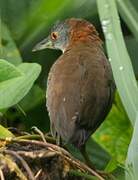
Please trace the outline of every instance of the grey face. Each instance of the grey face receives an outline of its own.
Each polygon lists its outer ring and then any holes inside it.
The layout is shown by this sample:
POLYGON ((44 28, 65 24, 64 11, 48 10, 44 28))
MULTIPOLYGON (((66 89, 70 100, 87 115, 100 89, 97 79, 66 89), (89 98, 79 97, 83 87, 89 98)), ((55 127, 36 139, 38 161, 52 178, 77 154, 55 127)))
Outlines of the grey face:
POLYGON ((56 23, 52 29, 51 30, 51 34, 45 39, 39 43, 34 47, 33 51, 35 51, 47 48, 54 49, 59 49, 63 51, 64 52, 68 44, 68 37, 69 29, 68 25, 64 22, 59 22, 61 23, 56 23))

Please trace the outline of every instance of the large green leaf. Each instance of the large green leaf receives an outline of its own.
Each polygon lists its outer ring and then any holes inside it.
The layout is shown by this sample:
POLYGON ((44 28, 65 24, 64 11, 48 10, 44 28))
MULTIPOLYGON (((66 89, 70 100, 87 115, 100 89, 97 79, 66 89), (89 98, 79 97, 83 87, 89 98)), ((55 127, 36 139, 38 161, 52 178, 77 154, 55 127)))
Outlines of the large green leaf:
MULTIPOLYGON (((6 67, 11 67, 10 72, 11 76, 9 76, 14 78, 7 79, 7 78, 5 75, 6 73, 4 73, 3 79, 2 77, 2 82, 0 82, 0 109, 8 108, 9 107, 13 105, 18 103, 28 92, 32 86, 34 82, 38 76, 41 70, 41 66, 35 63, 24 63, 15 68, 15 67, 10 65, 8 66, 6 61, 4 60, 0 60, 1 65, 2 65, 6 72, 6 67), (15 76, 14 77, 15 73, 19 72, 23 75, 19 75, 15 76), (12 73, 13 71, 13 75, 12 73), (5 77, 5 81, 4 79, 5 77)), ((7 68, 7 74, 9 69, 7 68)))

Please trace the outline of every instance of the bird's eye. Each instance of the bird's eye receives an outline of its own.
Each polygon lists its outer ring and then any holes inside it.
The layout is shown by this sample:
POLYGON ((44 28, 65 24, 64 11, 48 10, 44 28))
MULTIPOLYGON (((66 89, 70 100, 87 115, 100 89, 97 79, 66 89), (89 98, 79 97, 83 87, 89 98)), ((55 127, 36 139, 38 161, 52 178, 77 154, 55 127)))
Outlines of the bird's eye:
POLYGON ((57 40, 58 36, 58 32, 52 32, 51 35, 52 40, 57 40))

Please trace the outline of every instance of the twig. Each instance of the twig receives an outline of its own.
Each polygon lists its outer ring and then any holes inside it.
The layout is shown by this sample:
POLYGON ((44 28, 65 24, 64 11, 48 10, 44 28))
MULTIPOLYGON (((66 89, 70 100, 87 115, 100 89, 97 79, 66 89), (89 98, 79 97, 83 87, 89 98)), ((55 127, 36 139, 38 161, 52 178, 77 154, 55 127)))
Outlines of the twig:
POLYGON ((45 158, 46 157, 52 157, 56 155, 57 153, 58 152, 54 152, 48 151, 48 152, 45 150, 41 151, 43 150, 38 150, 36 151, 37 150, 29 152, 25 151, 17 151, 17 152, 19 155, 28 157, 34 159, 38 157, 40 158, 41 157, 45 158))
POLYGON ((0 169, 0 178, 1 180, 5 180, 3 172, 1 168, 0 169))
POLYGON ((39 177, 42 172, 42 169, 41 169, 36 173, 35 178, 36 179, 39 177))
POLYGON ((35 126, 34 125, 31 129, 40 135, 40 136, 45 143, 46 143, 46 140, 44 135, 42 131, 35 126))

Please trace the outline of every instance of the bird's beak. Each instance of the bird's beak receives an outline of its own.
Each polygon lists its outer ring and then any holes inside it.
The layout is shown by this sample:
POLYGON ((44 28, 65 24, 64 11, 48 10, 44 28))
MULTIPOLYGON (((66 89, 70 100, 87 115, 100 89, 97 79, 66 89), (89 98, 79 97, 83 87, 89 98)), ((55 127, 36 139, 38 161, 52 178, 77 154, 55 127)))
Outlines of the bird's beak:
POLYGON ((32 52, 36 51, 48 48, 52 48, 52 42, 48 36, 47 38, 46 38, 37 44, 36 45, 33 49, 32 51, 34 51, 32 52))

